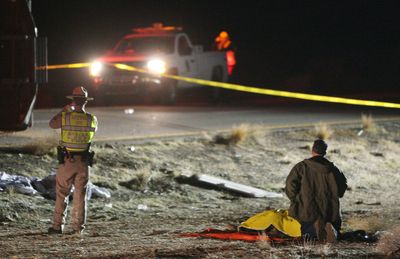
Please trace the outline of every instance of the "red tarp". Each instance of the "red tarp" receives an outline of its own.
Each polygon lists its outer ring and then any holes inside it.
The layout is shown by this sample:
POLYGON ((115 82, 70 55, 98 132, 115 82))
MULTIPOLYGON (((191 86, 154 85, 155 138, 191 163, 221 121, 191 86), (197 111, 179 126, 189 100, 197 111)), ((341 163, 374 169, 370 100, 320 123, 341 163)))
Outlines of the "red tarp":
POLYGON ((292 241, 298 238, 289 238, 271 237, 267 235, 262 235, 257 233, 236 231, 222 230, 209 228, 201 232, 191 233, 183 233, 179 236, 186 237, 197 237, 210 238, 228 240, 236 240, 252 242, 259 241, 268 241, 276 243, 282 243, 286 241, 292 241))

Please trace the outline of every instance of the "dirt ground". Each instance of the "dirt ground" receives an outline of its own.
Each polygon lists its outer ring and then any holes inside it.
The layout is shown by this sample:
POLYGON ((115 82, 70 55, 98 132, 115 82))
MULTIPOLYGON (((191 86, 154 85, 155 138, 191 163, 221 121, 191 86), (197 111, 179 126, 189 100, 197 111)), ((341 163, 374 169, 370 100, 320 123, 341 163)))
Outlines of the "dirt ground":
MULTIPOLYGON (((0 258, 232 258, 379 258, 394 251, 390 244, 341 241, 333 245, 318 244, 310 241, 300 241, 278 245, 265 242, 246 242, 180 237, 179 233, 196 232, 209 228, 225 229, 228 224, 238 224, 251 216, 268 208, 288 208, 288 198, 246 198, 216 190, 209 190, 179 183, 174 179, 182 173, 208 174, 271 191, 283 193, 286 176, 296 163, 309 156, 310 147, 317 134, 315 127, 269 130, 260 126, 244 125, 222 135, 222 139, 230 139, 229 134, 239 132, 238 143, 216 143, 214 134, 210 133, 195 137, 152 140, 119 144, 95 144, 96 162, 91 171, 91 181, 95 184, 109 189, 112 194, 111 199, 92 199, 89 203, 87 231, 81 236, 61 235, 47 235, 46 231, 51 224, 54 202, 38 195, 30 196, 19 194, 14 191, 0 192, 0 258)), ((363 229, 370 233, 388 233, 400 225, 400 201, 398 192, 400 184, 400 121, 386 121, 369 128, 359 135, 362 125, 330 125, 331 133, 327 157, 343 171, 348 179, 349 189, 341 201, 343 217, 343 231, 363 229)), ((42 178, 55 171, 57 166, 52 140, 37 137, 35 141, 13 150, 0 152, 0 170, 7 173, 42 178)), ((327 134, 330 130, 318 128, 327 134)))

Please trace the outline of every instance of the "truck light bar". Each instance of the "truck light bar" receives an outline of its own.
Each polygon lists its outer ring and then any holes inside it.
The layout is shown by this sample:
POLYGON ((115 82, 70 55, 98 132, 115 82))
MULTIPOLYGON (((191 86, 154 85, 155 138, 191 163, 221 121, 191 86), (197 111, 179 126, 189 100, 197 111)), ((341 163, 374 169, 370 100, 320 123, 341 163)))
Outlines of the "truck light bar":
POLYGON ((133 28, 132 31, 136 33, 152 33, 169 32, 173 32, 182 31, 182 27, 170 26, 165 26, 161 23, 153 23, 152 27, 137 28, 133 28))

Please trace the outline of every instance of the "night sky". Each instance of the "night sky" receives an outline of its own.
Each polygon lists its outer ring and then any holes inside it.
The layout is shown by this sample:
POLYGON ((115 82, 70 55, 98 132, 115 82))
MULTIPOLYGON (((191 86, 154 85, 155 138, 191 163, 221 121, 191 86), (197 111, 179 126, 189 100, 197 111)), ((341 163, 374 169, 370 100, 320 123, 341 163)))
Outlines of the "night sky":
MULTIPOLYGON (((117 0, 75 0, 65 1, 43 0, 32 0, 33 14, 40 36, 48 37, 49 64, 69 63, 90 61, 112 47, 118 39, 135 27, 149 26, 154 22, 162 22, 167 25, 175 25, 182 26, 195 43, 210 47, 217 34, 222 30, 228 30, 237 48, 238 67, 233 82, 278 89, 285 89, 324 94, 340 94, 373 92, 376 97, 377 93, 399 91, 400 87, 399 73, 400 45, 398 9, 394 1, 240 1, 197 1, 171 0, 167 1, 117 0)), ((50 75, 50 83, 57 83, 57 77, 50 75)))

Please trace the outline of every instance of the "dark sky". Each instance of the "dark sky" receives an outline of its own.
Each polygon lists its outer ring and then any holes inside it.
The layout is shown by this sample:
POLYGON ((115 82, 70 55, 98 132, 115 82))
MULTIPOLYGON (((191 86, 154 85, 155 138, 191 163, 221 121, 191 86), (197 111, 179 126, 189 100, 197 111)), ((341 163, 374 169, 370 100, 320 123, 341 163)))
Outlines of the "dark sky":
POLYGON ((100 55, 133 27, 147 26, 155 22, 182 26, 195 43, 211 46, 213 40, 220 30, 226 30, 230 33, 237 47, 238 64, 235 78, 238 82, 256 85, 264 84, 268 87, 272 85, 284 88, 288 85, 302 86, 313 92, 328 93, 333 89, 346 89, 353 88, 357 91, 383 89, 396 90, 400 88, 399 72, 400 46, 398 9, 394 1, 265 1, 205 1, 171 0, 167 1, 117 0, 72 0, 68 1, 40 0, 33 0, 33 13, 40 35, 49 37, 49 64, 88 61, 100 55))

